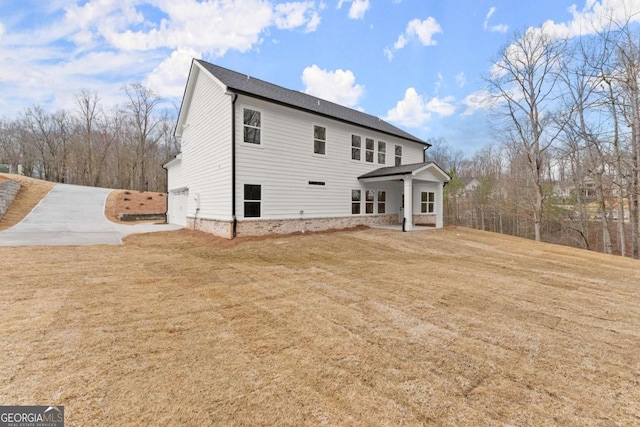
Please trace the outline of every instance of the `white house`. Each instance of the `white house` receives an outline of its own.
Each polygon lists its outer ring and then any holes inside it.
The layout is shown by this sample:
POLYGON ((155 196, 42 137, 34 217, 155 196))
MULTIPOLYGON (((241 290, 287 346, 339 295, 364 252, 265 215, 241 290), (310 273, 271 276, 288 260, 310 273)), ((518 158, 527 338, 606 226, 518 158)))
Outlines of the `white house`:
POLYGON ((450 177, 434 163, 423 163, 424 151, 429 144, 376 117, 299 92, 291 90, 199 60, 193 60, 175 132, 181 144, 181 153, 165 165, 168 177, 168 222, 227 237, 320 230, 377 224, 405 224, 405 230, 411 230, 414 224, 431 224, 438 228, 443 226, 442 188, 450 177))

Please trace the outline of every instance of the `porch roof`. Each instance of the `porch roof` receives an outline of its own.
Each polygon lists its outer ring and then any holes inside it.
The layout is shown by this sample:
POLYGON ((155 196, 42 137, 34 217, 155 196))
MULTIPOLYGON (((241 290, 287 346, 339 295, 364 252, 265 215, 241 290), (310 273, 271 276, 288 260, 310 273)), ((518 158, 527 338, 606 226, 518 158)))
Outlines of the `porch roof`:
POLYGON ((450 179, 449 175, 434 162, 424 162, 420 163, 411 164, 387 167, 383 167, 364 174, 357 178, 360 180, 376 180, 381 178, 392 179, 401 179, 407 175, 415 176, 422 172, 428 171, 438 179, 443 182, 448 182, 450 179))

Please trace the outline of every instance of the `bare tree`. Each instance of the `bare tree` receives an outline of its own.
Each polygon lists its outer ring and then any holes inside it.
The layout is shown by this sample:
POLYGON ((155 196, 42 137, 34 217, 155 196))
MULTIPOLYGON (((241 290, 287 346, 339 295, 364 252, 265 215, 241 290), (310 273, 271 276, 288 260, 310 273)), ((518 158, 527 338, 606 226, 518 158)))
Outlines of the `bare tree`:
POLYGON ((123 89, 128 97, 128 101, 123 108, 128 114, 128 121, 131 131, 131 137, 134 143, 136 156, 133 165, 132 176, 133 180, 137 169, 137 179, 132 182, 133 186, 140 190, 146 190, 148 186, 147 167, 148 169, 148 148, 156 145, 159 138, 158 128, 162 120, 154 114, 154 113, 161 99, 149 89, 138 83, 127 84, 123 89))
POLYGON ((542 184, 544 161, 543 154, 553 143, 563 128, 557 124, 562 122, 557 119, 557 101, 559 76, 558 72, 564 57, 566 41, 552 38, 541 30, 529 29, 522 34, 517 32, 511 39, 511 43, 500 52, 498 59, 493 62, 492 74, 486 80, 497 106, 497 110, 503 119, 503 138, 520 144, 525 154, 535 191, 535 199, 533 204, 534 240, 541 241, 541 223, 543 211, 544 194, 542 184))

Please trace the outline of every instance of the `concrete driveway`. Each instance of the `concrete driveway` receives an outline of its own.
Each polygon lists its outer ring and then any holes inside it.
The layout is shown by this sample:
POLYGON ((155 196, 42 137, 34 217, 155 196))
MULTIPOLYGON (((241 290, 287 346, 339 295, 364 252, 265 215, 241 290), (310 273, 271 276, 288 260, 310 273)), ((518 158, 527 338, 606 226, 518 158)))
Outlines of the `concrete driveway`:
POLYGON ((122 244, 122 238, 130 234, 181 229, 180 226, 163 224, 159 225, 146 223, 133 225, 117 224, 110 221, 106 218, 104 213, 107 196, 112 190, 108 189, 62 184, 57 184, 40 202, 23 221, 4 231, 0 232, 0 246, 17 246, 48 245, 52 246, 73 245, 122 244))

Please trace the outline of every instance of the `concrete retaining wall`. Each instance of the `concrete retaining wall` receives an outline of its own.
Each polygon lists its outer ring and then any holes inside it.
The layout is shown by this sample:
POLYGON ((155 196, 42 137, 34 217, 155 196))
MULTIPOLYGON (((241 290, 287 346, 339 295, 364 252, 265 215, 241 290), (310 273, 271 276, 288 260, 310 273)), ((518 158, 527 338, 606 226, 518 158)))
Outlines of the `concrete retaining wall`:
POLYGON ((6 181, 0 184, 0 220, 2 218, 20 190, 20 186, 17 182, 11 181, 6 181))

